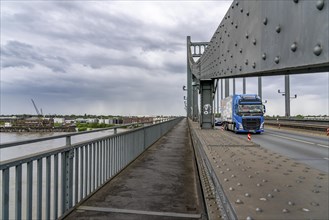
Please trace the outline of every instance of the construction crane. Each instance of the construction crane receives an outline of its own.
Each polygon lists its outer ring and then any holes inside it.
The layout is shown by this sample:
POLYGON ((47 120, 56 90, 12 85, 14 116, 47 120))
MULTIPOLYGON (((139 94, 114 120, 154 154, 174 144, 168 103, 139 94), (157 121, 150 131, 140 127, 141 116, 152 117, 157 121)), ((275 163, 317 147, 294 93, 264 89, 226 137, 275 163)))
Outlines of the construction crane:
POLYGON ((31 99, 32 102, 38 116, 42 116, 42 109, 40 109, 40 111, 38 109, 33 99, 31 99), (41 111, 41 113, 39 112, 41 111))

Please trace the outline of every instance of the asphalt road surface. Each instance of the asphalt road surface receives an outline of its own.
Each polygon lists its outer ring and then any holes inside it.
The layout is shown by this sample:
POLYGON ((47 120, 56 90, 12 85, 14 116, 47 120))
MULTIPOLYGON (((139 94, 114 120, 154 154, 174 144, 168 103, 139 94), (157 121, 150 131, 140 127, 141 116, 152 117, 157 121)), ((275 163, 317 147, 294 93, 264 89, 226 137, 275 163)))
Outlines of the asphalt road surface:
POLYGON ((281 154, 308 165, 314 168, 328 173, 329 169, 329 137, 298 132, 287 130, 283 130, 267 128, 263 134, 257 135, 258 134, 252 135, 252 141, 260 145, 265 148, 270 150, 281 154))

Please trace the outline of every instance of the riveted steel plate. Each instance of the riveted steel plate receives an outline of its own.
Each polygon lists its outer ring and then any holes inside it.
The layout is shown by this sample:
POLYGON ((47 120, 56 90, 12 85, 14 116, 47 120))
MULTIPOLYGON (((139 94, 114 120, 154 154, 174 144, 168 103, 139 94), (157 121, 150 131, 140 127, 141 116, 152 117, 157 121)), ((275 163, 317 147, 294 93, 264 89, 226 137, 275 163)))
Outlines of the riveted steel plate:
POLYGON ((257 76, 291 74, 318 72, 329 71, 329 60, 328 45, 329 33, 328 29, 329 13, 329 0, 321 0, 315 1, 305 0, 265 1, 249 0, 247 1, 234 1, 213 36, 205 51, 197 63, 190 63, 194 66, 200 66, 200 68, 194 67, 192 71, 194 75, 202 79, 257 76))
POLYGON ((196 123, 190 123, 191 127, 192 133, 197 134, 193 137, 198 139, 199 147, 204 151, 211 166, 213 171, 213 179, 216 178, 219 182, 226 196, 236 213, 237 219, 270 219, 329 219, 328 202, 328 174, 327 174, 279 154, 260 147, 240 147, 227 145, 219 147, 227 137, 227 135, 231 137, 230 143, 246 142, 244 135, 240 136, 233 136, 231 132, 216 130, 201 130, 196 123), (208 144, 214 142, 220 143, 218 146, 208 144))

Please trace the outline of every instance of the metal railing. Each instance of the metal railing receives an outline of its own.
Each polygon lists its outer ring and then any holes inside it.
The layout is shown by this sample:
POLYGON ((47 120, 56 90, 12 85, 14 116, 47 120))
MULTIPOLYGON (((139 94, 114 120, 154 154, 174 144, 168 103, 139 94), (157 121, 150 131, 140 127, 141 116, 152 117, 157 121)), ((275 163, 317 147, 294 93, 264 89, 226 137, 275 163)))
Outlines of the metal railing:
POLYGON ((265 119, 265 125, 277 126, 278 127, 285 127, 296 128, 305 130, 309 130, 326 132, 329 127, 329 121, 327 120, 313 120, 297 119, 293 119, 281 118, 277 120, 278 119, 267 119, 269 118, 265 119))
MULTIPOLYGON (((74 144, 71 144, 71 137, 76 134, 61 135, 53 138, 66 138, 66 146, 30 155, 4 161, 0 163, 1 205, 1 219, 56 219, 67 214, 73 209, 75 205, 83 201, 109 180, 123 169, 181 120, 181 118, 176 118, 165 122, 147 126, 128 131, 74 144)), ((31 141, 24 141, 27 143, 49 140, 51 138, 40 138, 42 139, 31 141)), ((1 148, 15 146, 14 143, 1 145, 1 148)), ((19 144, 25 144, 22 142, 16 142, 19 144)))

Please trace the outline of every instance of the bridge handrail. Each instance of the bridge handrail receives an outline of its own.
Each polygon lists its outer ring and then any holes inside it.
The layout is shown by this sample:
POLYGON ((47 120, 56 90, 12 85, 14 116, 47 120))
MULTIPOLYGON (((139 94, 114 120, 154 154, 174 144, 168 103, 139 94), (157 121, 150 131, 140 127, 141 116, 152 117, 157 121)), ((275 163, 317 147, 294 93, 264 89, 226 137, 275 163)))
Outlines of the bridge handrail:
MULTIPOLYGON (((2 189, 0 196, 1 212, 1 219, 8 219, 12 218, 19 219, 56 219, 64 216, 74 209, 74 207, 84 201, 92 194, 110 180, 133 161, 163 135, 179 122, 183 118, 176 118, 164 122, 98 138, 74 144, 70 144, 59 148, 1 162, 0 165, 0 185, 2 189), (36 203, 36 209, 31 205, 36 203), (10 187, 14 184, 14 188, 10 187), (26 198, 22 197, 26 194, 26 198)), ((56 138, 63 138, 62 134, 56 138)))
POLYGON ((61 138, 66 138, 74 136, 82 135, 92 133, 105 131, 110 130, 117 130, 115 129, 131 126, 135 126, 149 124, 154 122, 142 122, 140 123, 132 123, 114 126, 113 127, 97 129, 88 131, 78 132, 73 132, 65 134, 58 135, 47 137, 31 139, 27 140, 19 141, 4 143, 0 144, 0 149, 16 146, 21 145, 39 142, 56 139, 61 138))

